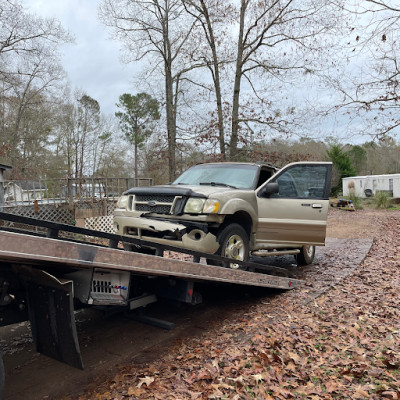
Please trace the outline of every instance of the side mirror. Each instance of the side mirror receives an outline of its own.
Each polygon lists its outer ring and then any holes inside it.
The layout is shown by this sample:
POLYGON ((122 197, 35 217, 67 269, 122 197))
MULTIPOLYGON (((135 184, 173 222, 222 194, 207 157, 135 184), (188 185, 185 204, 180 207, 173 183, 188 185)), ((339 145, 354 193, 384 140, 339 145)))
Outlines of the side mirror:
POLYGON ((259 194, 262 196, 260 197, 269 197, 270 195, 279 193, 279 186, 277 182, 272 182, 267 184, 262 188, 262 189, 259 194))

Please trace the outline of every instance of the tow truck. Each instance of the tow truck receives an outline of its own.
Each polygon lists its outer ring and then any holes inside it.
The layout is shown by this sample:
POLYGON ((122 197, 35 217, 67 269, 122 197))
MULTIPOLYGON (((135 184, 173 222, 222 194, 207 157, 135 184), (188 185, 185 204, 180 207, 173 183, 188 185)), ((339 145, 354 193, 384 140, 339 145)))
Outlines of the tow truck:
MULTIPOLYGON (((159 299, 164 298, 195 305, 201 302, 201 295, 196 289, 198 282, 212 282, 222 284, 255 286, 268 288, 291 289, 298 287, 302 281, 290 277, 287 269, 265 265, 249 261, 234 260, 226 257, 120 235, 0 212, 0 327, 29 320, 36 349, 40 353, 77 368, 83 369, 83 361, 81 356, 75 321, 75 310, 81 307, 118 307, 132 312, 140 310, 159 299), (184 261, 162 257, 164 250, 187 254, 194 261, 184 261), (229 265, 233 262, 243 268, 235 269, 201 263, 203 259, 211 260, 220 265, 229 265), (124 250, 127 246, 131 249, 153 248, 156 255, 124 250)), ((138 312, 135 319, 171 330, 174 326, 167 321, 159 320, 138 312)), ((4 367, 0 362, 0 391, 4 386, 4 367)))

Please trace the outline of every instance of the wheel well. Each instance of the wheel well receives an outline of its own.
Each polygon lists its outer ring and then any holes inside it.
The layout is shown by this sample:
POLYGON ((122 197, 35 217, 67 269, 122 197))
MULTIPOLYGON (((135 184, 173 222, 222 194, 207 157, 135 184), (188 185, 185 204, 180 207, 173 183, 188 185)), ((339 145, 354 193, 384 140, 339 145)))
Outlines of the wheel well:
POLYGON ((225 217, 224 221, 223 226, 226 226, 232 223, 236 223, 242 226, 245 230, 249 238, 250 236, 252 231, 252 227, 253 223, 251 218, 249 214, 243 211, 239 211, 232 215, 229 215, 225 217))

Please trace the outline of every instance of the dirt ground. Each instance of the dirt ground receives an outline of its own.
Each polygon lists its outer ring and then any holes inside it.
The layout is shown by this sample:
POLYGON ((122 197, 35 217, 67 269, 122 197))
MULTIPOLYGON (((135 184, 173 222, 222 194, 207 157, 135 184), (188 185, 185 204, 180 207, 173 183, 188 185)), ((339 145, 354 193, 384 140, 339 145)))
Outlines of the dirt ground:
MULTIPOLYGON (((205 295, 205 304, 193 308, 167 309, 165 305, 157 306, 151 310, 155 315, 176 323, 174 331, 165 331, 116 316, 105 318, 96 311, 78 316, 77 324, 85 371, 79 371, 35 353, 26 324, 4 328, 0 334, 0 344, 5 355, 6 375, 6 387, 3 400, 33 399, 86 399, 185 398, 255 398, 235 385, 235 393, 230 388, 221 396, 210 392, 209 385, 219 385, 218 378, 208 375, 203 379, 186 379, 187 392, 182 392, 180 387, 183 382, 175 383, 176 388, 169 386, 172 379, 169 373, 185 368, 185 363, 193 359, 204 363, 203 354, 217 338, 224 337, 230 329, 236 330, 240 319, 248 320, 255 308, 268 308, 261 314, 275 315, 283 312, 282 305, 294 296, 296 303, 304 305, 310 304, 354 272, 363 261, 375 239, 382 233, 381 229, 387 221, 399 218, 399 214, 386 211, 366 210, 348 212, 332 209, 328 216, 327 247, 318 249, 314 265, 298 270, 291 259, 283 258, 276 260, 277 265, 288 264, 294 275, 306 281, 302 290, 287 292, 229 288, 210 287, 202 288, 207 293, 213 293, 212 297, 205 295), (166 372, 162 366, 171 364, 171 358, 175 360, 174 366, 166 372), (191 385, 206 382, 208 388, 197 386, 193 392, 191 385), (157 387, 153 381, 160 382, 157 387)), ((238 333, 239 342, 232 342, 233 349, 251 341, 245 327, 238 333)), ((289 396, 270 398, 294 398, 289 396)), ((217 348, 216 355, 221 353, 217 348)))
POLYGON ((327 237, 336 238, 374 238, 381 227, 380 221, 391 216, 390 212, 373 209, 368 209, 353 211, 343 211, 339 209, 332 208, 328 214, 327 233, 327 237))
POLYGON ((138 364, 132 363, 122 368, 117 375, 103 382, 97 381, 97 387, 89 390, 78 399, 220 399, 336 399, 400 399, 400 300, 398 294, 400 261, 400 212, 381 212, 369 210, 351 213, 333 210, 329 217, 329 235, 325 251, 319 254, 314 265, 296 273, 304 276, 305 284, 299 289, 253 300, 249 303, 237 305, 234 315, 228 309, 222 321, 215 321, 199 336, 185 338, 169 347, 168 352, 159 354, 160 359, 138 364), (361 253, 372 245, 365 260, 361 253), (338 277, 339 270, 347 270, 338 277))

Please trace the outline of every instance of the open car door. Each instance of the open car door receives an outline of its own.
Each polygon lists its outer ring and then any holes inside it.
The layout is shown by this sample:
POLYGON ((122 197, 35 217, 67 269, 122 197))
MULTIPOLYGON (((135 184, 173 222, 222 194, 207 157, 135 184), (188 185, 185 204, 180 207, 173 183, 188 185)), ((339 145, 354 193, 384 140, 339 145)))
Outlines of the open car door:
POLYGON ((290 247, 306 245, 324 245, 325 240, 327 215, 329 207, 329 198, 332 170, 332 163, 326 162, 300 162, 291 164, 276 173, 262 186, 257 190, 258 216, 258 226, 256 230, 256 248, 266 248, 283 247, 287 244, 290 247))

